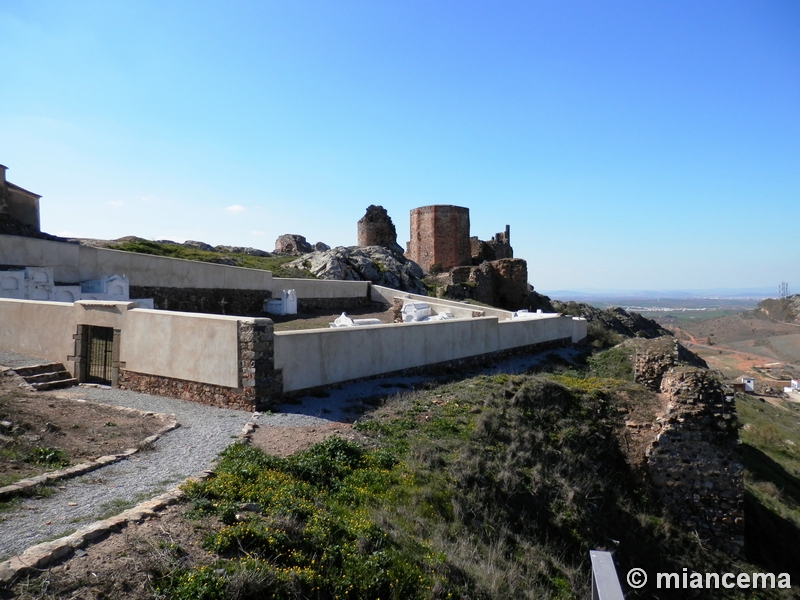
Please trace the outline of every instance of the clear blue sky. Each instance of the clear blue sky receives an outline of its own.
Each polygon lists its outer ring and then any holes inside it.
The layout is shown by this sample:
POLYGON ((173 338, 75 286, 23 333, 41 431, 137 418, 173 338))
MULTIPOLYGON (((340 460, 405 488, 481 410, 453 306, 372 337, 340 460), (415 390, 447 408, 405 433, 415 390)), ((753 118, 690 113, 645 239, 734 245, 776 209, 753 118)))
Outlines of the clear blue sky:
POLYGON ((113 238, 125 235, 271 248, 277 236, 291 231, 335 246, 356 244, 356 222, 369 204, 383 204, 395 221, 401 246, 409 239, 409 209, 430 203, 469 206, 473 234, 485 239, 510 224, 515 255, 528 260, 529 280, 538 289, 647 289, 775 286, 782 280, 800 292, 800 2, 792 1, 466 2, 452 1, 275 2, 0 0, 0 163, 9 166, 8 180, 42 195, 42 229, 55 234, 113 238))

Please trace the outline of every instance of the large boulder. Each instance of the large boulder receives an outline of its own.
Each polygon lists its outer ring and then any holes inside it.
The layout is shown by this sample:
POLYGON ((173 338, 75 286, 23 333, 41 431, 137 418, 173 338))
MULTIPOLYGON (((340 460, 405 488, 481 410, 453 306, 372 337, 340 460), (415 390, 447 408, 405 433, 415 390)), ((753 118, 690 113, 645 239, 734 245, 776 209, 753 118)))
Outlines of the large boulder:
POLYGON ((375 284, 400 290, 425 295, 427 290, 421 281, 423 273, 419 265, 401 256, 397 256, 385 247, 378 246, 354 247, 336 247, 329 250, 309 253, 285 265, 286 267, 306 270, 320 279, 339 280, 369 281, 375 284))
POLYGON ((314 247, 308 243, 305 237, 297 234, 285 234, 278 237, 275 243, 275 247, 274 252, 278 254, 306 254, 314 251, 314 247))

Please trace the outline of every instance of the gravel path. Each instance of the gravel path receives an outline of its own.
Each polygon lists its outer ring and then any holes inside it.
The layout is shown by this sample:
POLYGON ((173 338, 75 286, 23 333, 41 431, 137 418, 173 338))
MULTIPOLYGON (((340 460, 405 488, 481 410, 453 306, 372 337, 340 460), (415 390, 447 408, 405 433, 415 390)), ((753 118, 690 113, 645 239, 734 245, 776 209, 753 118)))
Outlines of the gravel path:
POLYGON ((18 354, 10 351, 0 350, 0 365, 14 369, 26 366, 38 365, 39 364, 51 362, 43 359, 38 359, 18 354))
MULTIPOLYGON (((218 454, 232 442, 252 415, 248 412, 212 407, 197 403, 102 387, 79 386, 69 390, 71 396, 95 402, 175 415, 181 426, 163 436, 148 450, 79 478, 62 481, 51 497, 38 499, 25 498, 13 509, 0 513, 0 560, 19 554, 31 545, 60 537, 97 520, 116 514, 129 507, 173 487, 188 477, 209 467, 218 454)), ((258 421, 259 425, 285 427, 313 427, 332 422, 352 422, 369 407, 362 400, 402 392, 430 377, 395 377, 363 381, 330 389, 324 397, 306 396, 291 404, 280 405, 276 414, 262 414, 258 421)), ((506 360, 480 372, 487 374, 524 372, 541 361, 546 353, 506 360)), ((0 365, 18 367, 43 361, 0 350, 0 365)), ((571 350, 560 350, 566 359, 571 350)), ((59 394, 64 390, 40 393, 59 394)))

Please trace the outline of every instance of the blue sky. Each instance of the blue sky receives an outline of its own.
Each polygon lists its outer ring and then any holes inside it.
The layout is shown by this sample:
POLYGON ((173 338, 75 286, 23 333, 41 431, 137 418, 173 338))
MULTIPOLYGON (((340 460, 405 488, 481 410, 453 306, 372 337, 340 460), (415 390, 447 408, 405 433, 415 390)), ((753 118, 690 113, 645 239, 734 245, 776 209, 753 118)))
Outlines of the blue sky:
POLYGON ((42 229, 55 234, 113 238, 125 235, 271 248, 279 234, 292 232, 333 245, 355 245, 356 223, 370 203, 383 205, 395 221, 401 246, 409 239, 409 209, 431 203, 469 206, 473 235, 486 239, 509 223, 516 256, 528 259, 529 281, 539 290, 657 289, 776 286, 781 280, 800 292, 800 247, 797 224, 800 195, 800 3, 793 1, 481 2, 382 2, 32 1, 0 0, 0 162, 9 167, 8 180, 42 195, 42 229))

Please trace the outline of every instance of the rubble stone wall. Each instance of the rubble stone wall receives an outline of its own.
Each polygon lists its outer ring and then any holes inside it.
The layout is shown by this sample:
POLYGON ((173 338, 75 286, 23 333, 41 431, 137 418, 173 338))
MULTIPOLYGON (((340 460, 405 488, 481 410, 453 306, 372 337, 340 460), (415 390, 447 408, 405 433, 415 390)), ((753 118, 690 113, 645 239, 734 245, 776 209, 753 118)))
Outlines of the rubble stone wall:
POLYGON ((374 246, 381 246, 389 249, 399 254, 403 254, 402 248, 397 243, 397 236, 396 229, 391 218, 386 210, 381 206, 370 205, 367 209, 365 215, 357 222, 357 245, 361 247, 374 246))
POLYGON ((744 501, 743 466, 736 451, 738 440, 736 409, 732 394, 726 395, 718 378, 710 370, 689 366, 673 367, 663 375, 660 388, 666 399, 665 411, 656 418, 657 436, 646 451, 648 468, 653 482, 659 490, 667 506, 682 522, 696 531, 701 538, 734 555, 740 554, 744 546, 744 501))

